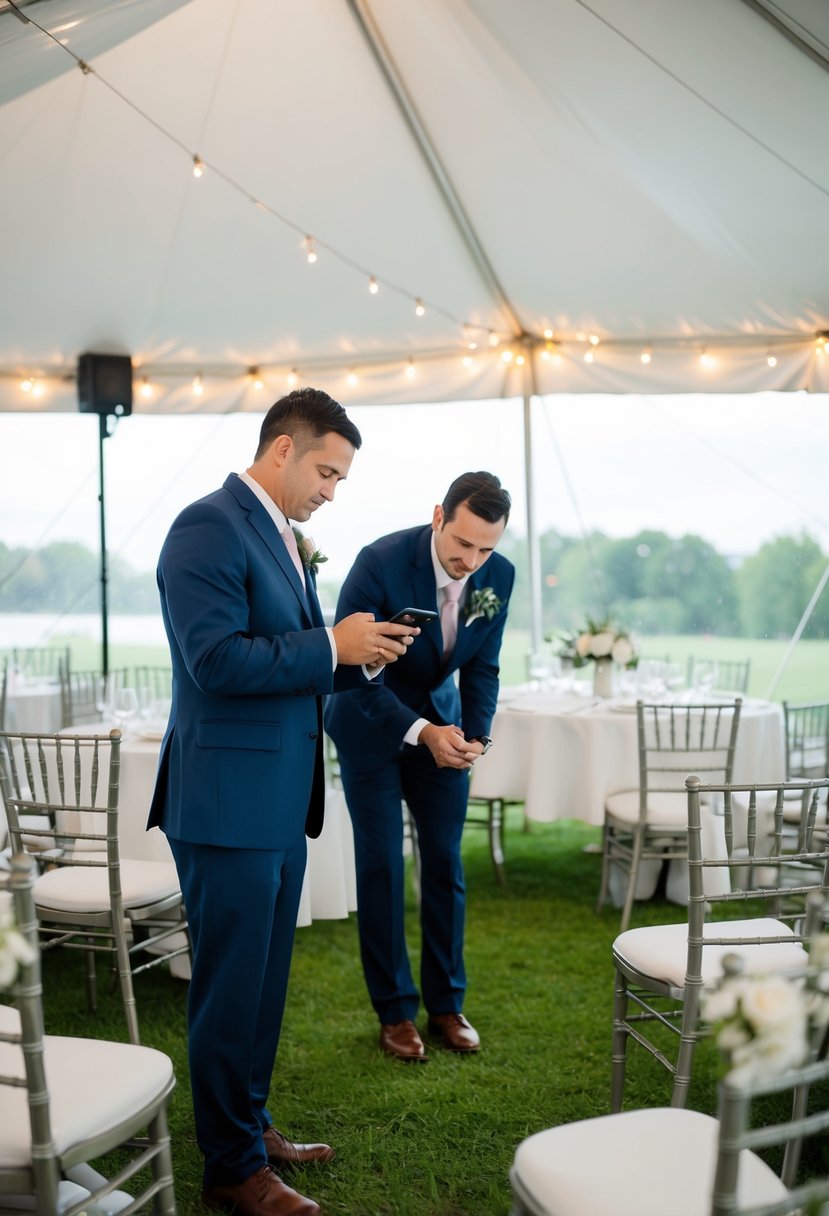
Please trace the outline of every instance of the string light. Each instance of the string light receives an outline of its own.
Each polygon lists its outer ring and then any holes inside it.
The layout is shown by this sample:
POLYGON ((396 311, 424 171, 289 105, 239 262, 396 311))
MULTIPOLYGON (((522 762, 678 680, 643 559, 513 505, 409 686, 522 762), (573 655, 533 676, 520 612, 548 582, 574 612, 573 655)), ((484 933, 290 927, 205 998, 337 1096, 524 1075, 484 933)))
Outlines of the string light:
POLYGON ((38 397, 42 396, 44 391, 44 387, 42 383, 35 380, 32 385, 32 394, 34 397, 38 397))
POLYGON ((368 288, 369 292, 373 295, 377 294, 379 290, 379 285, 376 278, 373 274, 369 279, 368 284, 368 288))
POLYGON ((778 359, 773 354, 769 353, 766 360, 768 366, 772 368, 777 366, 778 359))
POLYGON ((463 339, 466 345, 467 349, 473 351, 478 349, 478 342, 473 333, 472 329, 468 324, 464 324, 463 329, 463 339))
POLYGON ((299 379, 298 373, 296 368, 292 368, 287 377, 287 383, 289 388, 291 389, 295 388, 298 383, 299 379))
POLYGON ((318 258, 313 237, 310 235, 306 235, 303 242, 306 252, 306 256, 308 264, 315 264, 318 258))
POLYGON ((405 372, 407 379, 412 380, 416 377, 416 370, 414 360, 410 357, 405 372))
POLYGON ((469 355, 465 355, 462 359, 462 365, 467 368, 472 366, 474 362, 473 358, 469 355))
POLYGON ((591 345, 595 346, 599 344, 600 340, 598 336, 592 333, 589 337, 589 341, 591 345))
POLYGON ((417 298, 415 302, 415 313, 418 317, 423 316, 425 312, 425 308, 421 299, 417 298))
POLYGON ((197 154, 193 156, 193 176, 198 179, 202 177, 204 173, 204 164, 200 157, 197 154))
POLYGON ((513 359, 513 353, 511 349, 505 349, 501 354, 501 358, 504 363, 509 364, 513 359))
POLYGON ((248 375, 255 390, 260 391, 264 388, 264 382, 261 378, 258 367, 255 366, 248 369, 248 375))
POLYGON ((553 329, 549 328, 545 328, 543 332, 543 336, 548 342, 554 337, 554 333, 553 329))
POLYGON ((491 348, 497 348, 500 343, 500 338, 498 334, 493 331, 489 331, 488 341, 491 348))
POLYGON ((583 357, 586 363, 593 363, 594 359, 594 353, 592 348, 586 351, 583 357))
POLYGON ((714 367, 715 361, 713 357, 707 353, 706 349, 703 348, 699 357, 699 361, 702 367, 709 370, 714 367))
POLYGON ((140 392, 142 397, 147 398, 151 398, 153 393, 152 387, 147 376, 143 376, 140 392))
POLYGON ((522 354, 520 354, 516 357, 515 362, 517 366, 523 366, 525 362, 525 356, 522 354))
POLYGON ((192 382, 192 390, 195 396, 200 396, 203 394, 204 390, 201 374, 197 372, 192 382))
POLYGON ((652 363, 652 353, 650 348, 646 348, 641 352, 640 357, 640 362, 646 365, 652 363))
POLYGON ((359 378, 354 370, 355 369, 351 369, 346 378, 348 386, 355 387, 359 382, 359 378))
POLYGON ((20 387, 23 392, 28 393, 32 391, 34 385, 34 381, 28 377, 21 380, 20 387))

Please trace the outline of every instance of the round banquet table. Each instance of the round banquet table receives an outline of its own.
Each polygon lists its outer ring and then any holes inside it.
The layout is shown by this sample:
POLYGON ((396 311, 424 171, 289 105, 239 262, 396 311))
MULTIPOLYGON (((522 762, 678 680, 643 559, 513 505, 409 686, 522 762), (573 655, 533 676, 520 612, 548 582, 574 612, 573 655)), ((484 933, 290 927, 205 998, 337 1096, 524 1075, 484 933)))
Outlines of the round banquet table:
MULTIPOLYGON (((518 692, 504 689, 492 727, 493 748, 472 767, 471 796, 524 802, 526 818, 543 823, 569 817, 599 826, 603 824, 605 799, 610 793, 639 787, 636 707, 633 702, 603 701, 580 693, 518 692)), ((782 707, 775 703, 744 697, 734 760, 733 782, 757 783, 780 780, 785 777, 785 743, 782 707)))
POLYGON ((12 689, 7 692, 6 729, 12 731, 38 733, 52 733, 60 730, 62 714, 60 683, 52 681, 21 681, 18 676, 12 689))
MULTIPOLYGON (((298 927, 310 925, 314 919, 344 919, 357 907, 353 836, 344 796, 340 790, 328 789, 326 793, 326 810, 323 830, 319 838, 308 841, 308 858, 297 923, 298 927)), ((161 731, 147 731, 144 738, 137 729, 134 734, 127 733, 122 739, 120 751, 121 763, 119 786, 119 843, 121 858, 173 861, 165 834, 159 828, 145 829, 158 765, 161 731)), ((106 734, 109 728, 101 723, 64 729, 63 734, 106 734)))

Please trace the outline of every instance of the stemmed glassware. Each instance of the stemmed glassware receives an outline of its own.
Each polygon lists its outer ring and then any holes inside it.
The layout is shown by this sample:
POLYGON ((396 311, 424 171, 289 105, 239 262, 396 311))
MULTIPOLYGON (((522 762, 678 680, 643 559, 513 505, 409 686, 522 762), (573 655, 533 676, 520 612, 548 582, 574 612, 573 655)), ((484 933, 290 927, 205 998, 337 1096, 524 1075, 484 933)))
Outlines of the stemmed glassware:
POLYGON ((110 722, 114 715, 114 703, 117 684, 117 680, 114 674, 100 677, 97 682, 96 699, 96 708, 103 722, 110 722))
POLYGON ((717 662, 713 660, 699 660, 694 663, 693 679, 695 687, 703 698, 710 696, 717 682, 719 671, 717 662))
POLYGON ((113 705, 113 714, 119 728, 125 733, 127 724, 137 715, 139 707, 137 691, 131 687, 124 687, 116 690, 113 705))

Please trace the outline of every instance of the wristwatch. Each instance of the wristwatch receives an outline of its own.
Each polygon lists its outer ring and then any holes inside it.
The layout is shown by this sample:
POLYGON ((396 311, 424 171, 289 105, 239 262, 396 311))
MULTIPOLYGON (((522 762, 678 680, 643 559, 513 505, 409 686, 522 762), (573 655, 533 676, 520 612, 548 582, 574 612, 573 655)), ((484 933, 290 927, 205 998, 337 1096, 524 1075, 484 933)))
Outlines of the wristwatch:
POLYGON ((492 746, 493 742, 492 738, 486 735, 480 735, 478 736, 471 737, 470 741, 476 741, 482 744, 482 754, 486 754, 492 746))

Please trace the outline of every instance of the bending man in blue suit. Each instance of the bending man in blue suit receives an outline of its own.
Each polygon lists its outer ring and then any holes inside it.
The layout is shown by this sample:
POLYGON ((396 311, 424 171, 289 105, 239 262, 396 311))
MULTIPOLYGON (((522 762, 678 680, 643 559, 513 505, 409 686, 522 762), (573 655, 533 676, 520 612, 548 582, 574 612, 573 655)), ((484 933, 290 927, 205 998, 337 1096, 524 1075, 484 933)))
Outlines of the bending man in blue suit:
POLYGON ((342 407, 321 391, 303 388, 278 401, 265 416, 254 461, 246 473, 229 475, 222 488, 186 508, 173 523, 161 553, 158 572, 163 617, 172 656, 173 696, 149 821, 166 831, 176 863, 189 919, 193 954, 188 1010, 190 1068, 197 1137, 204 1157, 204 1204, 246 1216, 314 1216, 320 1207, 282 1182, 272 1168, 302 1161, 327 1161, 335 1154, 325 1144, 295 1145, 274 1128, 266 1105, 279 1037, 306 856, 306 836, 320 835, 324 805, 321 696, 369 682, 364 665, 383 665, 404 653, 414 631, 358 612, 325 629, 307 550, 304 565, 289 520, 305 522, 318 507, 333 499, 337 483, 345 477, 362 438, 342 407))
POLYGON ((326 727, 337 747, 345 793, 354 828, 361 958, 371 999, 380 1021, 380 1046, 388 1054, 406 1060, 426 1060, 425 1048, 415 1023, 420 997, 412 976, 405 942, 401 799, 405 799, 417 829, 421 858, 422 995, 428 1016, 428 1030, 455 1052, 473 1052, 479 1049, 479 1036, 462 1013, 466 985, 463 955, 465 892, 460 846, 467 801, 469 767, 492 745, 487 735, 496 708, 500 650, 514 574, 513 564, 494 551, 507 523, 511 499, 494 474, 466 473, 453 482, 442 504, 435 507, 431 524, 386 535, 361 551, 341 590, 337 619, 362 609, 383 619, 406 607, 440 609, 441 621, 423 627, 419 639, 401 663, 386 669, 383 679, 334 697, 326 709, 326 727))

